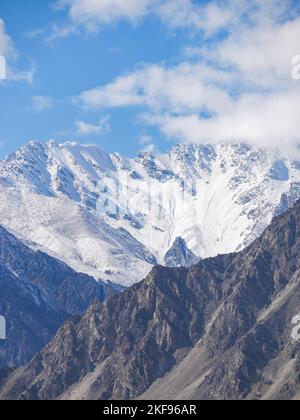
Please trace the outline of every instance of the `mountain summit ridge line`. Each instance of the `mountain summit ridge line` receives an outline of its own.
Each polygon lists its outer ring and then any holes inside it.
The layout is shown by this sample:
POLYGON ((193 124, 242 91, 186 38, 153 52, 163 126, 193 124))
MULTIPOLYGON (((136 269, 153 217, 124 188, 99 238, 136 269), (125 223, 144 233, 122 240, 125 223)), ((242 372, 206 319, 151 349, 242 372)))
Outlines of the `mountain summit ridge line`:
POLYGON ((33 142, 21 148, 0 163, 0 216, 3 225, 21 237, 35 243, 37 248, 65 262, 76 271, 85 273, 99 279, 129 286, 143 279, 155 264, 164 264, 164 258, 178 238, 182 238, 190 252, 198 259, 242 250, 259 236, 269 224, 274 216, 287 210, 300 196, 300 161, 284 159, 276 152, 269 152, 241 144, 219 144, 215 146, 177 145, 164 154, 144 152, 132 159, 104 152, 100 146, 73 143, 59 144, 52 141, 46 144, 33 142))

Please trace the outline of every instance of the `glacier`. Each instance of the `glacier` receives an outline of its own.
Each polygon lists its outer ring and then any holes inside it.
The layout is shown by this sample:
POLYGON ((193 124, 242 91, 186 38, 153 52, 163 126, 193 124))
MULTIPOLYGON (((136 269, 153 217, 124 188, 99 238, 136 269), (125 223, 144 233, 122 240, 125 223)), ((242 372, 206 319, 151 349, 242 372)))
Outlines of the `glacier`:
POLYGON ((203 258, 240 251, 254 241, 270 223, 273 217, 283 212, 300 197, 300 161, 280 157, 279 152, 266 151, 239 143, 231 144, 204 145, 182 144, 172 147, 168 153, 141 152, 136 158, 128 158, 116 153, 108 154, 98 145, 83 145, 72 142, 61 144, 51 141, 46 144, 31 142, 10 155, 0 163, 0 223, 32 247, 45 252, 63 261, 78 272, 82 272, 104 281, 129 286, 143 279, 155 264, 165 264, 165 257, 179 238, 183 240, 190 253, 196 258, 203 258))

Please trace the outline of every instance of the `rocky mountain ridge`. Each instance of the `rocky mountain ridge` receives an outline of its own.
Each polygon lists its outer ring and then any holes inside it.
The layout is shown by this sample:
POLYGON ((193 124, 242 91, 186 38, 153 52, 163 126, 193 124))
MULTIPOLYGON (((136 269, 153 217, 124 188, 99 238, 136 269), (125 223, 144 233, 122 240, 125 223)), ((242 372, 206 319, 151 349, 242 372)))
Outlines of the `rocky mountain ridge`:
POLYGON ((144 281, 127 290, 121 295, 113 296, 103 304, 97 303, 91 306, 84 316, 68 321, 48 346, 26 366, 14 372, 3 382, 0 392, 0 399, 132 399, 139 398, 220 400, 241 399, 296 399, 300 397, 300 342, 292 338, 295 326, 292 322, 300 312, 300 202, 274 221, 261 237, 240 253, 219 256, 204 260, 192 268, 173 268, 155 267, 144 281))

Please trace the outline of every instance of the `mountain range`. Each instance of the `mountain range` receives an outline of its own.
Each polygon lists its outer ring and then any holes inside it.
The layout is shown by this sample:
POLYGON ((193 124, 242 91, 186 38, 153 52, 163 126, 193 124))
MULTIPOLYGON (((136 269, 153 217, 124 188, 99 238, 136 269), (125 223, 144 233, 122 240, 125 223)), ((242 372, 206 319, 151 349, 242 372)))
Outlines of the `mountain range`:
POLYGON ((171 268, 156 266, 144 280, 120 294, 111 296, 103 303, 94 303, 83 316, 74 317, 65 323, 54 338, 30 363, 16 371, 2 373, 0 399, 11 399, 158 399, 236 400, 245 399, 300 399, 300 342, 297 334, 300 309, 300 201, 294 207, 275 219, 262 235, 243 251, 202 260, 192 268, 171 268))
POLYGON ((5 315, 7 335, 6 340, 0 340, 0 368, 21 366, 27 362, 51 340, 61 325, 70 317, 84 313, 94 301, 101 301, 111 293, 115 292, 114 288, 109 285, 96 280, 84 274, 79 274, 61 262, 40 251, 33 249, 0 226, 0 315, 5 315))
POLYGON ((300 161, 284 159, 276 152, 270 152, 239 144, 221 144, 214 146, 176 145, 166 154, 142 152, 134 159, 104 152, 100 146, 71 143, 59 144, 53 141, 46 144, 31 142, 0 162, 0 223, 20 238, 31 242, 38 249, 64 262, 77 272, 81 272, 103 281, 130 286, 143 279, 156 264, 176 266, 192 264, 197 260, 242 250, 260 236, 274 217, 283 213, 300 198, 300 161))

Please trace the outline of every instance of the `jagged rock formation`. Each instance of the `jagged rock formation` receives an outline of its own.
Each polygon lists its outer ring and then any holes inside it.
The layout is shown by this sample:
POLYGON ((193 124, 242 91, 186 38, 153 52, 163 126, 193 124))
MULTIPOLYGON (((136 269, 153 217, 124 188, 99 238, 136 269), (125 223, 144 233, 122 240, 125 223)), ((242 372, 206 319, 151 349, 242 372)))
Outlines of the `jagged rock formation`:
POLYGON ((300 202, 293 208, 275 220, 262 236, 243 252, 204 260, 190 269, 175 269, 156 267, 144 281, 121 294, 110 298, 103 304, 98 303, 91 306, 85 315, 67 322, 48 346, 26 366, 14 372, 3 382, 0 392, 1 399, 124 399, 145 398, 174 399, 291 399, 300 397, 299 377, 300 373, 300 343, 291 337, 296 327, 292 322, 300 311, 300 202))
POLYGON ((51 340, 63 322, 71 316, 82 314, 94 300, 103 300, 106 295, 113 292, 113 288, 84 274, 78 274, 63 263, 39 251, 33 250, 6 230, 0 226, 0 315, 5 315, 7 327, 7 340, 0 340, 0 367, 13 366, 19 366, 27 362, 51 340))
POLYGON ((166 254, 164 258, 164 264, 166 267, 177 268, 183 267, 187 268, 192 266, 196 264, 200 260, 187 246, 185 240, 180 237, 175 239, 175 241, 171 248, 166 254))

